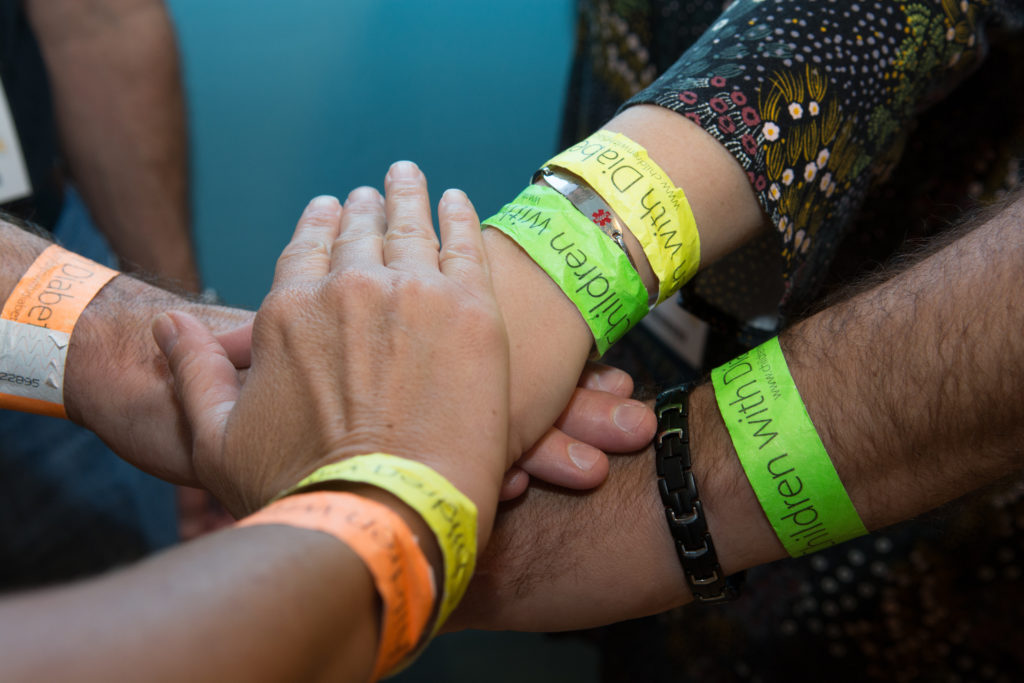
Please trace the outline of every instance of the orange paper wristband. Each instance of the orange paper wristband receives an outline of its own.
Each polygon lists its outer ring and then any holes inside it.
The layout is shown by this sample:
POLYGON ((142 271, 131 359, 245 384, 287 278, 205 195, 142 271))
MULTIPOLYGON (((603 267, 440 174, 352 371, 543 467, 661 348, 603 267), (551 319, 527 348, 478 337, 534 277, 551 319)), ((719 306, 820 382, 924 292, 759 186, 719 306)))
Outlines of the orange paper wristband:
POLYGON ((91 300, 118 272, 52 244, 40 254, 15 287, 0 312, 0 407, 66 418, 63 402, 63 375, 69 340, 77 321, 91 300))
POLYGON ((286 497, 240 521, 237 526, 278 524, 321 531, 336 537, 348 546, 360 557, 372 574, 383 605, 380 643, 372 679, 376 680, 398 666, 420 643, 433 609, 436 593, 431 569, 414 536, 402 518, 387 506, 351 493, 328 491, 318 491, 286 497))

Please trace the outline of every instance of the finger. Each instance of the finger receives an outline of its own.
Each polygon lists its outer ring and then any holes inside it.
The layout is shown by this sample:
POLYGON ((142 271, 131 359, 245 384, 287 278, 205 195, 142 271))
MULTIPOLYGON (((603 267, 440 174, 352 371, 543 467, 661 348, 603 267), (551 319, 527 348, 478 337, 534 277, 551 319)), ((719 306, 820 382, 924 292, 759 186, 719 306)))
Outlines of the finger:
POLYGON ((584 490, 593 488, 601 484, 607 476, 609 466, 607 456, 599 449, 573 438, 556 428, 552 428, 528 451, 521 458, 516 464, 532 477, 556 485, 571 489, 584 490))
POLYGON ((583 441, 607 453, 629 453, 645 447, 654 436, 657 426, 657 420, 652 410, 642 402, 591 389, 577 388, 556 425, 570 437, 583 441))
POLYGON ((436 273, 438 266, 438 241, 433 229, 426 179, 417 166, 411 162, 401 161, 393 164, 385 180, 387 219, 387 230, 384 240, 384 264, 391 268, 413 272, 431 271, 436 273))
POLYGON ((529 483, 529 475, 523 470, 518 467, 514 466, 508 470, 504 476, 499 494, 499 501, 504 501, 511 500, 520 496, 526 491, 529 483))
POLYGON ((224 350, 205 326, 190 315, 178 311, 159 315, 153 322, 152 329, 155 340, 167 359, 175 384, 175 389, 190 424, 196 453, 218 453, 228 416, 238 398, 240 387, 235 368, 224 350))
POLYGON ((367 264, 383 264, 383 237, 386 229, 384 200, 375 188, 367 187, 360 187, 350 193, 345 203, 339 234, 332 247, 331 262, 331 270, 336 270, 356 267, 367 264))
POLYGON ((488 264, 478 217, 472 204, 468 198, 461 190, 450 189, 443 195, 438 208, 439 223, 442 245, 439 256, 440 269, 447 276, 461 283, 470 291, 478 292, 492 290, 488 264))
POLYGON ((251 345, 253 321, 251 320, 235 328, 216 335, 216 339, 225 351, 236 369, 242 369, 249 368, 251 364, 251 345))
POLYGON ((277 262, 273 286, 277 287, 287 284, 296 285, 318 281, 329 272, 331 247, 338 233, 340 225, 341 207, 337 198, 330 196, 319 196, 310 201, 299 220, 291 240, 282 253, 277 262))
POLYGON ((585 388, 607 392, 625 398, 630 398, 634 390, 634 382, 629 373, 615 367, 593 362, 588 362, 581 376, 578 386, 585 388))

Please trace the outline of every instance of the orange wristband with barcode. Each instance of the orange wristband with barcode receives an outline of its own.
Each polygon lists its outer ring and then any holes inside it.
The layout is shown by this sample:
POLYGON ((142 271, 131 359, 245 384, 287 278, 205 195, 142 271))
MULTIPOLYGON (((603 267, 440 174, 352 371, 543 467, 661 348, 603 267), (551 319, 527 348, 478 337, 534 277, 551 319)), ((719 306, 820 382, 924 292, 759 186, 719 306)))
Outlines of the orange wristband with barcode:
POLYGON ((118 272, 52 244, 38 256, 7 299, 0 314, 0 408, 16 410, 65 418, 63 390, 66 360, 70 338, 77 321, 91 300, 118 272))
POLYGON ((354 494, 331 491, 318 491, 283 498, 239 522, 238 527, 277 524, 321 531, 338 538, 356 553, 366 565, 372 575, 383 605, 380 641, 372 679, 376 680, 396 668, 419 645, 434 607, 436 593, 431 568, 415 538, 402 518, 387 506, 354 494))

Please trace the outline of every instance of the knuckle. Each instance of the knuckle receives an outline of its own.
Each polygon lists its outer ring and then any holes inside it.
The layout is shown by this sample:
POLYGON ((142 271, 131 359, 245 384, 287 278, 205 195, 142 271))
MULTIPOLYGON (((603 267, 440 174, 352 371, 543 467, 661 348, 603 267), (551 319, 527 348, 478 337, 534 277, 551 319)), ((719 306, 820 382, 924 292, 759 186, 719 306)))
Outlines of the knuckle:
POLYGON ((400 217, 388 223, 387 231, 385 237, 389 241, 394 241, 411 238, 428 241, 436 243, 436 238, 433 232, 432 226, 425 226, 410 217, 400 217))
POLYGON ((254 337, 263 335, 267 329, 275 329, 287 327, 302 312, 308 309, 309 297, 307 292, 293 288, 274 288, 265 298, 261 304, 255 318, 253 331, 254 337))
POLYGON ((384 207, 379 195, 373 190, 374 194, 372 198, 368 196, 361 198, 356 198, 345 205, 345 213, 351 215, 353 214, 363 216, 383 216, 384 212, 384 207))
POLYGON ((371 240, 379 247, 383 242, 383 234, 360 234, 356 235, 352 234, 342 233, 334 242, 332 249, 336 250, 349 248, 353 244, 365 244, 367 240, 371 240))
POLYGON ((448 262, 461 263, 472 266, 483 267, 486 262, 485 256, 482 250, 473 245, 458 241, 455 242, 448 242, 443 245, 440 256, 441 259, 448 262))
POLYGON ((303 258, 313 255, 330 255, 330 247, 324 241, 309 237, 301 237, 293 240, 284 248, 278 260, 278 263, 286 263, 296 258, 303 258))
POLYGON ((425 188, 420 177, 406 180, 396 180, 392 181, 387 190, 388 197, 393 200, 398 200, 417 199, 421 197, 425 194, 425 188))
POLYGON ((338 219, 337 208, 321 207, 311 207, 307 209, 302 221, 305 224, 319 227, 332 224, 338 219))
POLYGON ((378 300, 383 292, 388 288, 387 280, 378 273, 368 269, 347 269, 331 275, 325 283, 325 295, 335 302, 364 305, 368 302, 378 300))
POLYGON ((453 202, 445 205, 445 215, 447 220, 460 223, 471 223, 478 220, 477 214, 473 206, 467 203, 459 202, 453 202))

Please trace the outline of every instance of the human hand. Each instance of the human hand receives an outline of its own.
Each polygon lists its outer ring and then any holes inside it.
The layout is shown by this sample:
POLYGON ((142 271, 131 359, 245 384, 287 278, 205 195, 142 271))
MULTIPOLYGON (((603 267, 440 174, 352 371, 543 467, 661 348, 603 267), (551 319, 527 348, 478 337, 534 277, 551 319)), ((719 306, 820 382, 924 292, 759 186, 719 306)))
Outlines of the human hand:
MULTIPOLYGON (((569 489, 584 490, 595 488, 605 481, 608 470, 607 453, 624 454, 639 450, 652 440, 656 427, 656 418, 652 410, 642 402, 631 399, 634 388, 633 380, 626 371, 591 361, 586 365, 568 405, 553 427, 506 472, 500 494, 500 500, 510 500, 524 493, 531 478, 569 489)), ((252 320, 217 335, 217 340, 227 352, 236 368, 243 369, 250 365, 252 320)))
POLYGON ((336 200, 324 198, 310 204, 279 261, 273 288, 257 314, 252 337, 252 364, 243 387, 223 349, 196 320, 176 312, 156 319, 153 333, 166 353, 194 434, 194 461, 199 478, 235 515, 249 512, 318 467, 350 456, 381 451, 427 463, 477 503, 481 531, 490 529, 502 476, 512 460, 507 447, 508 381, 507 338, 493 295, 475 211, 461 192, 448 191, 439 206, 442 249, 433 233, 425 180, 413 164, 399 163, 388 173, 386 203, 374 189, 362 188, 351 193, 343 212, 336 200))
POLYGON ((513 499, 525 491, 531 478, 567 488, 581 490, 591 489, 603 483, 608 473, 608 460, 606 453, 631 453, 645 447, 654 436, 657 421, 653 411, 644 403, 631 399, 634 383, 627 372, 597 363, 588 363, 568 405, 556 423, 506 474, 501 493, 501 500, 513 499))
MULTIPOLYGON (((153 317, 165 310, 185 310, 219 334, 237 328, 253 316, 253 312, 190 302, 176 295, 125 275, 120 275, 104 287, 84 311, 72 336, 65 375, 65 405, 70 419, 94 431, 121 457, 136 467, 174 483, 199 486, 192 464, 191 435, 183 412, 177 400, 165 358, 155 343, 150 330, 153 317)), ((228 348, 235 348, 230 339, 225 342, 228 348)))

